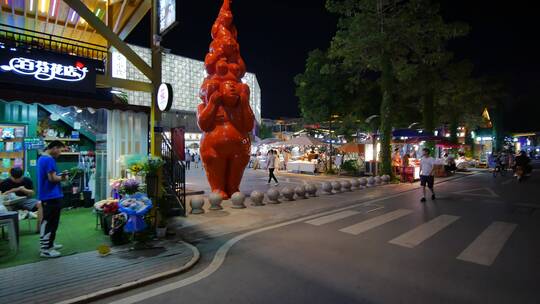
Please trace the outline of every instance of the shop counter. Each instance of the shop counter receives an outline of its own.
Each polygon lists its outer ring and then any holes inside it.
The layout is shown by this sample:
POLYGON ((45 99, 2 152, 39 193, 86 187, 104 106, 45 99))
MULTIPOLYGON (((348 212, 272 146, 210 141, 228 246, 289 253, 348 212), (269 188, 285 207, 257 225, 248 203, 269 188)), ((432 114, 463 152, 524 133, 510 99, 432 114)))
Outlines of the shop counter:
POLYGON ((287 171, 290 172, 305 172, 314 174, 316 170, 316 163, 309 162, 305 161, 291 161, 287 163, 287 171))

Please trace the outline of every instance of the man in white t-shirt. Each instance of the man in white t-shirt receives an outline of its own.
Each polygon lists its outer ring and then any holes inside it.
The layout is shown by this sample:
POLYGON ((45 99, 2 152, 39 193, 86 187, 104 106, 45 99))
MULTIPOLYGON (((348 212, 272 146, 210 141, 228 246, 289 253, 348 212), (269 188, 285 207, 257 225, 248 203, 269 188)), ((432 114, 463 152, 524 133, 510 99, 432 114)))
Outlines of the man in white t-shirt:
POLYGON ((426 184, 432 193, 432 200, 436 200, 434 189, 434 177, 433 172, 435 163, 436 163, 435 159, 430 156, 430 151, 428 148, 424 148, 422 157, 420 163, 420 180, 423 192, 423 196, 421 202, 426 202, 426 184))

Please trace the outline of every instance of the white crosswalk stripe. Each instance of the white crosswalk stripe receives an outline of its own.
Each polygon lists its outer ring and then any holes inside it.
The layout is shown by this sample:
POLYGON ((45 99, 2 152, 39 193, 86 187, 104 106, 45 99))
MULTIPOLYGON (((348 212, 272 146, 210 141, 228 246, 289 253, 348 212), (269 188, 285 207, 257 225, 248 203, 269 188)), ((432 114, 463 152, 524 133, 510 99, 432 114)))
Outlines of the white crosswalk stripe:
POLYGON ((352 210, 347 210, 345 211, 344 211, 314 219, 306 222, 307 223, 312 225, 319 226, 326 224, 346 218, 355 215, 359 214, 360 212, 352 210))
POLYGON ((517 226, 517 224, 501 222, 494 222, 489 226, 457 257, 457 259, 482 265, 489 266, 493 263, 517 226))
POLYGON ((440 215, 430 221, 419 226, 414 229, 391 240, 388 242, 390 243, 404 247, 413 248, 423 242, 448 226, 460 218, 458 216, 446 215, 440 215))
POLYGON ((340 229, 341 232, 344 232, 349 234, 358 235, 364 232, 382 225, 395 220, 412 213, 412 210, 404 209, 400 209, 372 218, 350 226, 340 229))

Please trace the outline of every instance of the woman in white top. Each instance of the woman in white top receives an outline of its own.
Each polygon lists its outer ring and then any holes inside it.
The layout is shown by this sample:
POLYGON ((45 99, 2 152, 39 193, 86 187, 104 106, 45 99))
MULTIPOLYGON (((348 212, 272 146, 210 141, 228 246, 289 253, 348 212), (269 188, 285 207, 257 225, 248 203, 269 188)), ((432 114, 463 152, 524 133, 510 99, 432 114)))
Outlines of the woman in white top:
POLYGON ((276 164, 277 152, 270 150, 267 155, 267 168, 269 172, 269 175, 268 184, 270 184, 272 179, 274 179, 276 186, 279 184, 277 179, 275 175, 274 176, 274 172, 276 164))

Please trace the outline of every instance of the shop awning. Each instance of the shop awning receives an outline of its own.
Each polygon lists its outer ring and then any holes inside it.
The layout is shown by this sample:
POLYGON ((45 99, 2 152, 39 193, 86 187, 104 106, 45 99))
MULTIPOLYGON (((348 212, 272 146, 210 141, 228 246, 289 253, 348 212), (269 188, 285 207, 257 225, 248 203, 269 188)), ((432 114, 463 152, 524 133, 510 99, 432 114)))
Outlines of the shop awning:
POLYGON ((37 87, 13 86, 8 89, 0 88, 0 93, 1 99, 8 102, 13 101, 18 101, 30 104, 34 103, 49 104, 53 104, 63 106, 77 106, 82 108, 91 107, 97 109, 103 108, 104 109, 114 110, 115 109, 125 111, 143 112, 150 113, 150 108, 148 107, 125 104, 112 94, 109 89, 96 89, 96 94, 83 93, 63 92, 56 90, 49 90, 37 87))
POLYGON ((365 146, 364 144, 352 143, 348 143, 344 145, 337 149, 344 153, 355 153, 360 154, 365 152, 365 146))
POLYGON ((300 136, 284 142, 283 141, 283 145, 288 146, 321 146, 326 145, 321 141, 319 141, 319 140, 309 136, 300 136))

